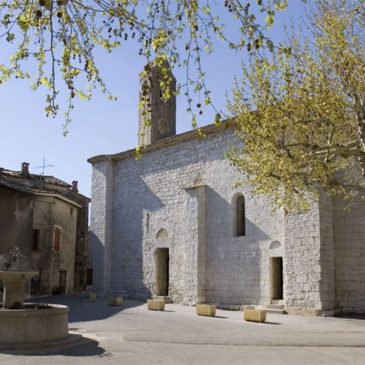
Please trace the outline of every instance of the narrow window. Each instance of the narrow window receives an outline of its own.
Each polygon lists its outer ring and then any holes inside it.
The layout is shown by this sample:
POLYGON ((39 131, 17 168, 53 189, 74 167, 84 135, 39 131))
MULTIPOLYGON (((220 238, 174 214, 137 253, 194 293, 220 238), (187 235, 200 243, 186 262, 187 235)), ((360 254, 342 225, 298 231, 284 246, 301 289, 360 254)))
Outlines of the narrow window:
POLYGON ((243 195, 239 195, 236 201, 236 235, 239 236, 245 236, 246 232, 245 231, 245 200, 243 195))
POLYGON ((150 220, 150 214, 148 211, 146 214, 146 230, 149 230, 150 220))
POLYGON ((38 229, 33 229, 32 247, 33 252, 34 251, 38 251, 40 249, 39 246, 40 230, 38 229))
POLYGON ((55 227, 54 232, 54 238, 53 247, 54 251, 58 252, 60 251, 61 241, 61 236, 62 232, 60 228, 59 227, 55 227))

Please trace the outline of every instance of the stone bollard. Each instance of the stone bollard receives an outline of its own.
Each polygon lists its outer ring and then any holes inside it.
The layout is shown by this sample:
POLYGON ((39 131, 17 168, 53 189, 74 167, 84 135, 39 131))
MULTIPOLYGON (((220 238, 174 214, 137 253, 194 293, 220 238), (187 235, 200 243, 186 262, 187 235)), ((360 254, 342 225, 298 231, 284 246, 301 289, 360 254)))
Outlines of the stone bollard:
POLYGON ((148 299, 147 302, 147 306, 148 310, 164 311, 165 307, 165 300, 157 299, 148 299))
POLYGON ((97 294, 93 292, 89 292, 88 294, 88 298, 90 302, 96 302, 97 296, 97 294))
POLYGON ((197 315, 204 316, 214 317, 216 313, 216 306, 211 304, 197 304, 196 307, 196 311, 197 315))
POLYGON ((121 306, 123 303, 123 297, 121 296, 109 296, 108 299, 108 305, 111 306, 121 306))
POLYGON ((266 321, 266 310, 258 309, 244 309, 244 314, 243 312, 244 320, 254 322, 262 323, 266 321))

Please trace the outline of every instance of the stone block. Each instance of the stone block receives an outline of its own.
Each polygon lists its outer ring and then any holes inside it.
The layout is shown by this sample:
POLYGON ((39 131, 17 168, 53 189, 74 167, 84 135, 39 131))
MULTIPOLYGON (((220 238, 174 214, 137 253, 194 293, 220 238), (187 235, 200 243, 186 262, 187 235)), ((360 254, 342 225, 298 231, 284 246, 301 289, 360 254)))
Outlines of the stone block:
POLYGON ((216 306, 211 304, 197 304, 196 307, 196 311, 197 315, 204 316, 214 317, 216 313, 216 306))
POLYGON ((111 306, 121 306, 123 303, 123 297, 119 296, 109 296, 108 299, 108 305, 111 306))
POLYGON ((266 318, 266 310, 258 309, 244 309, 244 320, 249 321, 262 323, 265 322, 266 318))
POLYGON ((93 292, 89 292, 91 293, 88 293, 88 298, 90 302, 96 302, 97 296, 97 294, 93 292))
POLYGON ((164 311, 165 307, 165 300, 157 299, 148 299, 147 302, 148 311, 149 310, 164 311))

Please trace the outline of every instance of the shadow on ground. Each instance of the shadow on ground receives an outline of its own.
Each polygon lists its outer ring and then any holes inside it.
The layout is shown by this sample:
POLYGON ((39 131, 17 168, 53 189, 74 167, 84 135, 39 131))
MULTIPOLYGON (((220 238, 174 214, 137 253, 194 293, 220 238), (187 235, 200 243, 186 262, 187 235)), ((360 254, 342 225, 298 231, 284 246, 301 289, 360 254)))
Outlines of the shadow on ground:
POLYGON ((365 320, 365 314, 348 314, 346 315, 339 315, 335 317, 337 318, 348 319, 365 320))
POLYGON ((14 346, 7 348, 0 348, 0 353, 5 354, 21 356, 58 356, 58 355, 74 357, 103 357, 108 356, 104 348, 100 347, 98 342, 92 339, 78 335, 70 335, 66 341, 55 342, 50 344, 35 344, 30 347, 21 348, 14 346))
POLYGON ((42 303, 67 305, 70 309, 69 316, 69 322, 72 323, 102 320, 111 317, 124 310, 133 307, 142 305, 144 301, 130 300, 124 301, 123 306, 109 306, 105 298, 98 299, 96 302, 90 302, 86 294, 69 294, 67 295, 60 295, 40 297, 36 297, 29 300, 29 302, 42 303))
MULTIPOLYGON (((57 355, 77 357, 85 357, 89 356, 104 357, 108 355, 104 348, 100 347, 98 342, 87 338, 85 343, 75 345, 67 348, 61 349, 53 349, 48 351, 44 355, 57 355)), ((37 355, 41 355, 43 354, 35 354, 37 355)))

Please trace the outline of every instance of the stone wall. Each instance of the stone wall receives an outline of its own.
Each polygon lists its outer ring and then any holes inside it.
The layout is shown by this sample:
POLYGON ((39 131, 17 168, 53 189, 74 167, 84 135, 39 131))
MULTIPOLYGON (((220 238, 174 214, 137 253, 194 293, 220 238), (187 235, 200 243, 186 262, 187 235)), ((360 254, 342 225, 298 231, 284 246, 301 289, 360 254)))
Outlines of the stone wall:
POLYGON ((322 193, 320 197, 320 254, 321 276, 320 286, 321 290, 321 308, 323 314, 334 314, 337 310, 335 280, 335 254, 334 243, 333 220, 333 209, 332 198, 323 193, 322 193))
POLYGON ((89 253, 88 232, 89 221, 88 210, 88 204, 84 204, 82 207, 77 209, 77 219, 75 257, 75 265, 74 288, 75 291, 80 292, 86 289, 87 278, 88 258, 89 253))
MULTIPOLYGON (((94 162, 93 171, 91 241, 98 241, 102 248, 112 250, 110 257, 106 262, 111 264, 111 287, 103 290, 123 292, 135 297, 147 297, 155 292, 155 250, 159 247, 169 248, 170 260, 170 296, 176 301, 191 303, 202 300, 232 304, 247 304, 270 303, 269 274, 269 258, 273 253, 269 246, 274 242, 278 242, 275 255, 282 255, 283 239, 283 212, 274 212, 266 199, 252 197, 248 187, 234 188, 233 184, 243 177, 230 165, 223 155, 231 144, 239 145, 235 136, 229 131, 207 135, 205 139, 193 138, 145 153, 139 161, 121 156, 114 159, 100 158, 94 162), (246 197, 246 236, 236 238, 233 234, 234 207, 231 200, 238 191, 246 197), (192 193, 196 186, 204 186, 205 211, 200 210, 196 192, 192 193), (106 230, 108 195, 112 192, 113 209, 109 216, 113 224, 106 230), (157 239, 157 234, 162 228, 167 232, 167 239, 157 239)), ((96 275, 103 275, 100 262, 96 275)))
POLYGON ((206 288, 206 248, 207 218, 207 189, 206 185, 197 185, 185 188, 187 195, 185 205, 186 209, 185 214, 185 220, 190 223, 185 235, 185 246, 184 250, 185 256, 183 272, 184 274, 184 284, 183 302, 188 304, 193 303, 205 303, 207 291, 206 288))
POLYGON ((287 216, 285 223, 285 270, 284 283, 285 281, 284 293, 286 308, 291 312, 299 312, 309 314, 315 314, 320 312, 322 308, 320 290, 321 270, 320 261, 320 217, 318 204, 314 204, 309 212, 294 214, 287 216))
POLYGON ((35 287, 33 288, 38 294, 41 293, 47 294, 56 293, 60 290, 59 285, 59 279, 60 271, 67 272, 65 292, 69 293, 74 291, 75 254, 76 234, 78 208, 60 199, 50 196, 37 196, 34 201, 33 229, 39 229, 39 250, 32 252, 32 260, 36 267, 40 268, 40 276, 39 280, 34 281, 35 287), (54 238, 55 226, 61 230, 61 243, 59 252, 54 251, 54 238))
POLYGON ((0 255, 5 254, 10 246, 16 246, 21 248, 23 253, 28 256, 31 256, 32 238, 32 227, 33 205, 33 200, 31 196, 17 191, 0 186, 0 255))
POLYGON ((32 262, 40 271, 40 277, 34 279, 32 285, 32 290, 34 294, 52 294, 52 289, 56 288, 58 283, 52 288, 53 282, 59 279, 58 278, 58 271, 54 274, 57 278, 53 278, 53 273, 51 268, 53 253, 52 244, 53 246, 53 232, 54 210, 53 199, 46 196, 40 196, 35 200, 35 204, 33 218, 33 228, 39 231, 39 243, 38 250, 32 252, 32 262))
MULTIPOLYGON (((59 262, 58 271, 67 271, 67 286, 65 289, 66 294, 74 291, 75 256, 76 240, 76 233, 78 209, 75 207, 59 199, 54 199, 55 209, 54 226, 60 227, 62 231, 61 244, 60 253, 53 253, 53 257, 59 255, 59 262)), ((57 281, 54 281, 53 285, 58 285, 57 281)))
POLYGON ((334 212, 333 216, 334 226, 335 262, 335 268, 336 294, 338 306, 343 313, 365 313, 365 227, 364 223, 365 211, 365 203, 362 196, 358 196, 350 203, 339 198, 334 199, 334 212))
POLYGON ((112 208, 114 203, 113 198, 113 164, 109 161, 98 163, 93 166, 92 184, 92 195, 91 199, 93 203, 91 213, 91 224, 92 230, 89 236, 89 245, 90 249, 93 253, 93 272, 98 272, 93 278, 93 286, 96 291, 109 291, 111 284, 111 258, 112 244, 111 240, 112 234, 112 225, 113 213, 112 208))
POLYGON ((313 315, 334 314, 339 308, 344 312, 365 312, 365 229, 363 223, 365 204, 360 198, 351 202, 351 212, 344 210, 344 203, 338 199, 333 200, 323 194, 308 212, 286 216, 281 210, 274 211, 266 197, 252 196, 249 185, 233 186, 244 177, 223 157, 229 146, 241 146, 232 131, 209 126, 205 128, 206 136, 203 140, 191 132, 164 139, 146 147, 140 160, 136 160, 134 150, 106 156, 97 156, 89 160, 93 165, 91 241, 94 256, 95 289, 123 293, 127 296, 145 298, 156 293, 156 248, 169 249, 169 294, 173 301, 192 304, 202 301, 229 304, 269 304, 273 298, 273 280, 270 276, 270 264, 283 259, 283 300, 289 312, 313 315), (246 231, 244 236, 236 237, 234 227, 236 220, 235 201, 238 193, 245 197, 246 231))

